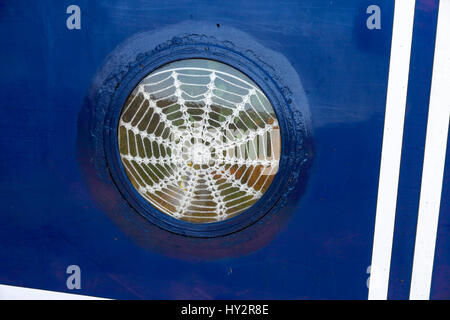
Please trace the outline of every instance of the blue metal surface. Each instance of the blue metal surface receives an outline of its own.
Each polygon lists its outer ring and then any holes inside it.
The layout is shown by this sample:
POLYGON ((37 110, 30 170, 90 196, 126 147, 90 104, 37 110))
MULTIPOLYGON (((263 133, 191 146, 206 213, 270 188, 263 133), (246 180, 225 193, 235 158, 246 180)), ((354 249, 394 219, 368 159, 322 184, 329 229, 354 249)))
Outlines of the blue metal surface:
MULTIPOLYGON (((0 192, 0 283, 69 292, 66 286, 67 265, 79 265, 82 271, 82 288, 75 293, 116 298, 216 298, 259 299, 263 298, 294 299, 367 299, 366 281, 371 258, 393 17, 393 1, 266 1, 153 1, 128 0, 65 1, 1 1, 0 6, 0 129, 0 192), (248 45, 255 43, 284 57, 301 80, 303 88, 298 88, 276 59, 264 59, 293 93, 303 91, 309 104, 314 156, 308 179, 301 177, 269 224, 254 224, 255 228, 243 233, 234 233, 225 241, 219 238, 209 240, 177 236, 155 227, 131 209, 118 190, 103 184, 99 170, 108 171, 97 161, 103 154, 90 154, 89 129, 99 120, 84 114, 86 104, 92 103, 92 88, 114 49, 140 32, 155 34, 164 30, 185 35, 187 26, 202 26, 198 33, 227 37, 243 46, 246 39, 240 34, 228 35, 234 28, 249 37, 248 45), (382 9, 382 30, 365 29, 366 8, 375 2, 382 9), (80 5, 82 15, 82 30, 68 30, 66 8, 72 4, 80 5)), ((412 77, 406 122, 406 160, 422 156, 432 50, 418 43, 434 37, 437 1, 418 0, 413 42, 414 48, 412 77)), ((449 171, 447 158, 435 268, 439 283, 433 282, 432 297, 449 298, 448 267, 449 171)), ((406 186, 419 180, 422 162, 418 160, 402 170, 399 194, 398 220, 408 228, 415 228, 418 189, 406 186), (415 210, 411 221, 408 210, 415 210)), ((404 284, 397 284, 411 268, 412 239, 404 240, 402 232, 414 233, 396 228, 394 246, 390 298, 405 298, 404 284)), ((283 176, 298 168, 286 167, 283 176)), ((171 40, 160 34, 161 42, 155 45, 171 40)))

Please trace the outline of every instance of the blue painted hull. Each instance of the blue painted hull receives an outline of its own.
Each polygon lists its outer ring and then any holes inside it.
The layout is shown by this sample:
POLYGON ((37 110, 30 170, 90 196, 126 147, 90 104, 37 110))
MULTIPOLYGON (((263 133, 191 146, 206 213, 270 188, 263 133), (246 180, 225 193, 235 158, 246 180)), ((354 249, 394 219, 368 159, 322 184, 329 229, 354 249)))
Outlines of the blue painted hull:
MULTIPOLYGON (((57 1, 3 1, 0 5, 0 75, 0 171, 0 283, 96 296, 127 299, 368 299, 367 281, 372 251, 389 68, 394 1, 377 0, 382 12, 382 30, 368 30, 365 26, 368 1, 244 1, 211 2, 195 1, 87 1, 77 1, 82 13, 81 30, 67 30, 66 25, 68 3, 57 1), (293 187, 269 228, 252 230, 228 238, 209 241, 176 236, 153 226, 132 209, 111 181, 105 182, 101 175, 108 172, 92 145, 92 91, 99 87, 94 79, 108 79, 108 74, 101 74, 115 49, 137 34, 159 34, 162 42, 165 32, 183 34, 200 26, 217 37, 228 33, 231 43, 244 40, 229 30, 238 30, 263 47, 284 57, 299 76, 309 108, 311 140, 311 164, 293 187), (82 269, 82 289, 68 290, 66 267, 77 264, 82 269)), ((416 6, 411 65, 389 292, 389 299, 408 299, 414 246, 434 48, 431 44, 435 36, 438 1, 418 0, 416 6)), ((450 176, 447 155, 431 295, 435 299, 449 299, 449 222, 450 176)))

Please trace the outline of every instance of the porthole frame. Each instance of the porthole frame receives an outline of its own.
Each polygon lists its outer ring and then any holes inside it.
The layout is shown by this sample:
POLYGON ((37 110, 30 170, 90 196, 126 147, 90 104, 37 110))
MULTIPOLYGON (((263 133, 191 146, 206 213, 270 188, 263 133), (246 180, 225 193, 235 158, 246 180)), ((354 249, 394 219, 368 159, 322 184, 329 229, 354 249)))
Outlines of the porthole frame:
MULTIPOLYGON (((159 51, 147 56, 141 56, 139 62, 130 68, 115 88, 109 107, 105 112, 104 129, 104 150, 109 171, 118 189, 134 210, 152 223, 170 232, 186 236, 201 237, 218 237, 233 233, 248 227, 262 218, 275 206, 283 195, 288 191, 292 178, 292 172, 294 168, 290 168, 288 159, 296 150, 296 130, 292 130, 292 122, 298 115, 292 111, 289 99, 283 95, 283 91, 272 77, 256 62, 238 52, 221 46, 208 43, 192 43, 190 44, 182 44, 159 51), (185 59, 210 59, 226 64, 242 72, 256 83, 264 93, 273 107, 279 123, 281 140, 281 151, 278 171, 268 189, 258 201, 245 211, 234 217, 223 221, 200 224, 182 221, 167 215, 153 207, 135 188, 127 176, 120 158, 117 132, 121 111, 129 95, 141 81, 145 77, 152 72, 169 63, 185 59)), ((301 119, 297 119, 297 123, 301 123, 301 119)))

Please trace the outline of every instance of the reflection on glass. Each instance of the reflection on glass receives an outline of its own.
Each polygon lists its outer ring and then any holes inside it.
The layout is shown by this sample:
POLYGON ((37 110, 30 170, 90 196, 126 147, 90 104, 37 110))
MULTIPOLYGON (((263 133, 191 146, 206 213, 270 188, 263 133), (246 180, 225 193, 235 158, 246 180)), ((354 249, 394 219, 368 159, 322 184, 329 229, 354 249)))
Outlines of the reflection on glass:
POLYGON ((269 100, 253 81, 236 69, 216 61, 200 59, 188 59, 171 63, 153 72, 143 79, 129 96, 123 108, 118 129, 119 151, 125 171, 132 184, 145 199, 162 212, 175 218, 195 223, 207 223, 225 220, 243 212, 255 203, 267 190, 277 172, 280 156, 281 140, 277 119, 269 100))

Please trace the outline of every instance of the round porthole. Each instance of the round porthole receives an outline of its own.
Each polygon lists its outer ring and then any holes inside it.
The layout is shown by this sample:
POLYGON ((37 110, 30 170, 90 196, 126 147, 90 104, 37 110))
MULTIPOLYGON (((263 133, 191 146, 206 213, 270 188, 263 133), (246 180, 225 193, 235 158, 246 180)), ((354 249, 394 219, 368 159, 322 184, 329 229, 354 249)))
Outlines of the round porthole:
POLYGON ((112 52, 95 77, 79 118, 78 155, 91 194, 101 209, 131 238, 142 246, 177 256, 222 257, 255 250, 269 242, 295 211, 304 192, 313 155, 308 103, 298 73, 282 55, 259 44, 238 30, 222 28, 214 35, 197 35, 201 24, 183 25, 173 29, 169 28, 155 33, 143 33, 129 39, 112 52), (188 32, 180 36, 179 29, 188 32))
MULTIPOLYGON (((237 243, 248 237, 254 240, 247 242, 255 245, 267 240, 290 215, 293 202, 303 193, 311 157, 308 105, 295 70, 281 57, 274 53, 264 55, 270 66, 250 52, 215 38, 177 37, 150 50, 141 47, 159 42, 153 35, 139 35, 114 53, 96 78, 84 112, 80 117, 81 133, 79 147, 80 161, 85 169, 93 194, 107 214, 122 224, 136 229, 126 231, 140 242, 151 243, 157 248, 162 248, 169 236, 176 248, 181 240, 184 246, 192 247, 195 254, 220 246, 222 240, 231 238, 237 243), (204 242, 193 238, 210 238, 204 242), (143 41, 146 36, 154 40, 143 41)), ((259 47, 256 51, 262 54, 268 49, 259 47)), ((237 40, 235 31, 227 36, 237 40)), ((252 46, 250 39, 245 45, 252 46)))
POLYGON ((257 205, 259 199, 266 193, 278 171, 281 154, 281 135, 277 116, 268 98, 257 84, 238 69, 217 61, 206 59, 184 59, 167 64, 146 75, 134 88, 123 104, 117 124, 117 146, 121 165, 129 182, 143 201, 167 217, 192 224, 206 224, 219 223, 240 215, 257 205))

